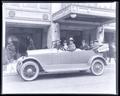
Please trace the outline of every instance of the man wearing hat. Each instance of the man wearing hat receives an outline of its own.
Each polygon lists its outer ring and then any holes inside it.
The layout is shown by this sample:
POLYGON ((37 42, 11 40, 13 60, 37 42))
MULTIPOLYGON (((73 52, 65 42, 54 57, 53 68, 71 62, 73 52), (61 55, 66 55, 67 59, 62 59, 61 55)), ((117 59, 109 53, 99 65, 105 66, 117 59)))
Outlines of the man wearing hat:
POLYGON ((69 40, 68 50, 70 51, 74 51, 76 48, 76 47, 73 41, 74 41, 72 37, 70 37, 69 40))
POLYGON ((58 50, 62 48, 61 44, 61 40, 56 40, 56 43, 54 47, 55 48, 59 49, 58 50))

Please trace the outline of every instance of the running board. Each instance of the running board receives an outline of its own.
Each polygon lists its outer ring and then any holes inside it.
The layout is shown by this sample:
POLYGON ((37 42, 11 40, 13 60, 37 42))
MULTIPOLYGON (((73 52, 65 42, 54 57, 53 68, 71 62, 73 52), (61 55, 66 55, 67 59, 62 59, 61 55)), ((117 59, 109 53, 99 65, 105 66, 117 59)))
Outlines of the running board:
POLYGON ((49 73, 50 72, 62 72, 75 71, 86 70, 90 68, 83 68, 85 69, 81 68, 82 69, 78 68, 74 68, 72 69, 58 69, 54 70, 56 69, 53 70, 49 70, 45 71, 49 73))
POLYGON ((50 65, 46 66, 45 71, 45 72, 49 73, 50 72, 61 72, 74 71, 87 70, 91 67, 90 66, 86 64, 57 64, 55 65, 50 65))

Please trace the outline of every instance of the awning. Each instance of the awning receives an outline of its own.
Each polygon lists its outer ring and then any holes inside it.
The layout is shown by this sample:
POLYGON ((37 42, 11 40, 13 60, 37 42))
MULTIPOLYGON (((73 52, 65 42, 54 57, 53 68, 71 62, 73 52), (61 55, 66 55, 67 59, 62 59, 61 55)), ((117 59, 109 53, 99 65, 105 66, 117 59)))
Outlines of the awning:
POLYGON ((45 28, 50 26, 50 22, 36 22, 30 21, 16 20, 7 20, 6 22, 6 26, 9 27, 20 27, 33 28, 45 28))
POLYGON ((84 6, 76 5, 71 5, 69 6, 68 6, 64 8, 53 14, 53 21, 59 23, 61 23, 61 25, 71 24, 75 25, 73 24, 78 24, 80 26, 86 26, 91 27, 95 26, 94 27, 105 24, 110 23, 116 22, 115 21, 115 16, 116 18, 115 10, 110 9, 106 9, 96 8, 84 6), (76 13, 76 17, 72 18, 71 15, 73 14, 75 15, 76 13))

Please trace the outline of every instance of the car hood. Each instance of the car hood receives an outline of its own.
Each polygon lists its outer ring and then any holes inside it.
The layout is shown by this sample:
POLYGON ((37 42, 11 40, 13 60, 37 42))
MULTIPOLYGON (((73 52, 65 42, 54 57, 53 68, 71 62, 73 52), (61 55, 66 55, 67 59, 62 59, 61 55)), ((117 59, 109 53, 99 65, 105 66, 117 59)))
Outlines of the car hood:
POLYGON ((51 53, 56 53, 57 51, 57 49, 53 48, 55 49, 43 49, 31 50, 27 50, 28 56, 31 55, 44 54, 48 53, 46 54, 51 53))

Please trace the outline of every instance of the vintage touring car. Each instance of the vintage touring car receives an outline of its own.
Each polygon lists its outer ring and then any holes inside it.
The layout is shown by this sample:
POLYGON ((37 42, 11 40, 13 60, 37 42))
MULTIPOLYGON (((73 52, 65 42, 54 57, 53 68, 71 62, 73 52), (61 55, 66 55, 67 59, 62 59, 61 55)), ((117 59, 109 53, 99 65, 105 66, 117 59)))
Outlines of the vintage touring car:
POLYGON ((97 53, 93 50, 83 50, 77 49, 74 51, 66 51, 54 48, 53 49, 49 49, 33 50, 28 50, 28 56, 24 56, 19 58, 17 64, 17 71, 20 76, 23 80, 28 81, 30 81, 36 79, 40 74, 45 73, 45 74, 47 73, 58 72, 56 73, 62 72, 77 71, 86 70, 90 70, 92 74, 97 76, 102 74, 104 70, 104 66, 107 65, 105 60, 103 56, 97 52, 97 53))

